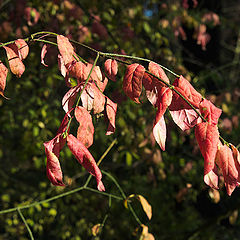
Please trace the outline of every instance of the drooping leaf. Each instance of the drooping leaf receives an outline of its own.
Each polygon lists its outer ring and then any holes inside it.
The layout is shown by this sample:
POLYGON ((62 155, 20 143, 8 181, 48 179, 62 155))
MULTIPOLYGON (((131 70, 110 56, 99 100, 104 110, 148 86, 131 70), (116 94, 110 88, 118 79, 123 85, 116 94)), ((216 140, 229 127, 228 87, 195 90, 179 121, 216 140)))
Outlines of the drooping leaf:
POLYGON ((91 86, 92 89, 94 93, 93 106, 93 113, 96 114, 101 113, 104 109, 105 101, 105 97, 101 91, 99 90, 95 84, 96 83, 92 83, 91 86))
POLYGON ((71 43, 70 43, 68 38, 62 35, 58 35, 57 37, 57 41, 58 47, 60 53, 63 58, 64 65, 71 63, 74 59, 75 52, 74 54, 74 49, 71 43))
POLYGON ((115 132, 115 120, 117 109, 117 104, 115 103, 107 97, 106 98, 106 114, 109 122, 108 127, 106 134, 106 135, 110 135, 115 132))
POLYGON ((47 142, 44 143, 45 150, 47 158, 47 165, 46 167, 47 175, 49 179, 53 185, 61 186, 65 186, 62 180, 62 173, 60 164, 59 159, 59 154, 61 150, 65 144, 66 140, 67 139, 63 138, 62 134, 66 131, 68 123, 68 114, 70 113, 66 113, 64 117, 55 137, 51 140, 47 142))
POLYGON ((217 184, 211 184, 209 180, 209 176, 211 178, 211 182, 216 179, 216 174, 214 170, 215 166, 215 158, 217 150, 217 148, 219 140, 219 134, 217 126, 206 122, 202 122, 202 123, 197 124, 195 128, 195 135, 201 152, 204 158, 204 180, 206 184, 210 184, 211 187, 216 188, 217 188, 217 184))
POLYGON ((47 52, 47 48, 48 48, 47 44, 44 44, 41 51, 41 62, 44 66, 48 67, 49 66, 45 63, 44 59, 47 52))
POLYGON ((150 233, 148 231, 148 227, 146 225, 142 224, 141 223, 142 230, 141 237, 140 235, 140 240, 155 240, 154 236, 150 233))
POLYGON ((4 98, 4 92, 6 84, 6 80, 8 72, 8 70, 6 66, 0 61, 0 96, 1 94, 4 98))
POLYGON ((25 70, 25 67, 21 60, 20 61, 18 49, 15 43, 12 43, 7 46, 3 46, 6 51, 8 60, 9 62, 10 69, 12 73, 16 75, 17 77, 21 77, 21 76, 25 70))
POLYGON ((216 156, 216 161, 218 165, 222 171, 224 178, 225 185, 228 195, 230 196, 234 190, 239 184, 239 173, 236 167, 235 162, 233 156, 232 150, 226 145, 222 145, 222 144, 219 140, 218 150, 216 156))
POLYGON ((200 104, 200 111, 203 116, 210 124, 215 124, 215 126, 218 122, 218 120, 222 112, 222 110, 218 108, 208 100, 206 99, 204 99, 200 104))
POLYGON ((123 81, 123 89, 127 96, 135 102, 140 104, 139 99, 142 89, 142 81, 145 70, 143 66, 136 63, 129 65, 126 70, 123 81))
POLYGON ((81 89, 80 86, 77 85, 77 86, 71 88, 64 96, 62 100, 62 106, 65 112, 65 113, 69 112, 70 108, 71 110, 74 103, 78 93, 80 90, 81 89))
POLYGON ((93 142, 94 128, 92 121, 92 118, 90 114, 84 107, 79 106, 75 108, 75 115, 76 119, 79 123, 79 126, 77 132, 77 137, 87 148, 91 146, 93 142))
POLYGON ((96 224, 92 227, 91 231, 92 229, 92 235, 96 237, 99 233, 101 229, 101 224, 99 223, 97 224, 96 224))
POLYGON ((64 63, 64 59, 63 59, 62 55, 58 54, 58 67, 62 75, 65 79, 66 85, 69 87, 71 87, 70 79, 69 76, 69 72, 64 63))
POLYGON ((85 80, 87 80, 83 77, 85 76, 86 66, 85 64, 79 61, 78 62, 74 61, 71 64, 70 68, 69 66, 69 75, 72 77, 76 78, 78 82, 78 84, 84 81, 85 80))
POLYGON ((142 207, 148 218, 150 220, 152 216, 152 208, 150 204, 148 202, 142 195, 132 194, 130 195, 124 200, 124 204, 125 208, 128 208, 128 204, 127 204, 129 200, 134 199, 136 199, 141 203, 142 207))
POLYGON ((91 84, 87 84, 87 85, 83 91, 81 95, 82 106, 86 109, 86 110, 91 111, 93 107, 94 95, 94 91, 91 86, 91 84))
POLYGON ((233 157, 235 162, 235 165, 240 176, 240 154, 237 148, 232 144, 230 144, 230 146, 232 150, 233 157))
POLYGON ((166 134, 166 126, 164 118, 164 116, 162 116, 156 123, 153 128, 153 135, 156 141, 159 145, 164 152, 165 150, 166 134))
POLYGON ((104 67, 105 65, 105 72, 108 78, 112 80, 112 81, 116 81, 116 77, 118 70, 118 65, 116 60, 114 59, 107 59, 105 62, 104 67))
POLYGON ((67 144, 70 150, 76 158, 81 165, 91 174, 96 178, 98 190, 101 191, 105 191, 105 188, 101 180, 102 176, 101 172, 96 163, 93 157, 86 147, 85 147, 83 143, 82 143, 75 137, 71 134, 67 136, 67 144))
POLYGON ((29 51, 29 47, 27 43, 26 44, 25 40, 21 39, 17 39, 16 41, 15 39, 15 45, 16 45, 18 49, 19 55, 20 60, 21 60, 25 59, 28 55, 29 51))

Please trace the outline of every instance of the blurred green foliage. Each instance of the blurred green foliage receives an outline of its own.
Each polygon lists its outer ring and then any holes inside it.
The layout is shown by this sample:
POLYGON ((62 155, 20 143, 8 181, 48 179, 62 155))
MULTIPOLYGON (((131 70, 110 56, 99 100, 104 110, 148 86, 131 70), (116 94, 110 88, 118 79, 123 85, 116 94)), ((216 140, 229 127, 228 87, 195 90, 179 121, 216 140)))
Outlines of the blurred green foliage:
MULTIPOLYGON (((222 136, 235 145, 239 144, 240 129, 238 124, 240 91, 239 82, 239 37, 239 3, 232 1, 200 1, 195 9, 191 0, 188 9, 184 9, 180 0, 158 1, 153 0, 129 1, 85 1, 58 1, 20 0, 13 1, 1 0, 0 5, 0 34, 1 42, 27 37, 38 31, 52 31, 69 37, 106 52, 116 52, 151 59, 179 73, 184 74, 203 95, 210 98, 223 112, 219 125, 222 136), (202 16, 210 11, 219 15, 220 24, 216 26, 210 21, 206 26, 211 38, 204 51, 197 41, 195 32, 202 23, 202 16), (28 7, 36 9, 40 16, 38 22, 34 23, 36 13, 31 9, 29 20, 24 10, 28 7), (187 38, 176 37, 181 25, 187 38), (97 15, 101 21, 101 27, 94 22, 97 15)), ((138 204, 132 203, 136 213, 156 239, 239 239, 239 227, 240 221, 237 215, 240 202, 238 188, 229 199, 221 182, 220 195, 215 195, 203 182, 203 160, 197 147, 193 132, 182 133, 173 123, 169 114, 166 115, 168 130, 166 151, 162 152, 154 142, 151 134, 155 111, 143 95, 141 98, 142 104, 138 105, 126 98, 122 92, 122 80, 125 68, 121 66, 116 83, 109 82, 106 91, 107 96, 119 103, 116 122, 116 133, 112 136, 105 136, 106 126, 103 117, 94 117, 95 135, 94 145, 89 149, 97 161, 113 139, 117 138, 118 142, 106 157, 100 167, 113 175, 128 195, 133 193, 143 195, 151 205, 153 210, 153 218, 149 221, 138 204)), ((41 64, 40 55, 42 43, 31 43, 29 56, 24 61, 26 70, 20 80, 9 73, 5 93, 11 100, 0 99, 1 118, 0 151, 0 210, 45 199, 85 184, 88 175, 76 161, 67 148, 61 152, 60 158, 65 180, 69 184, 66 188, 52 186, 45 175, 45 158, 43 142, 50 140, 56 132, 64 115, 61 104, 61 100, 67 89, 57 66, 57 52, 53 49, 47 59, 48 69, 41 64)), ((36 239, 136 239, 134 232, 138 225, 128 209, 124 208, 123 202, 113 199, 109 209, 108 197, 93 192, 81 191, 72 195, 22 211, 36 239), (93 237, 91 229, 94 225, 102 222, 107 213, 108 215, 101 236, 93 237)), ((0 239, 29 239, 28 232, 18 213, 0 214, 0 239)), ((107 192, 121 196, 118 189, 105 175, 103 181, 107 192)), ((91 61, 95 58, 92 53, 75 45, 77 53, 87 61, 91 61)), ((7 64, 4 49, 0 48, 0 59, 7 64)), ((101 67, 105 61, 101 58, 98 63, 101 67)), ((95 183, 90 183, 93 188, 95 183)))

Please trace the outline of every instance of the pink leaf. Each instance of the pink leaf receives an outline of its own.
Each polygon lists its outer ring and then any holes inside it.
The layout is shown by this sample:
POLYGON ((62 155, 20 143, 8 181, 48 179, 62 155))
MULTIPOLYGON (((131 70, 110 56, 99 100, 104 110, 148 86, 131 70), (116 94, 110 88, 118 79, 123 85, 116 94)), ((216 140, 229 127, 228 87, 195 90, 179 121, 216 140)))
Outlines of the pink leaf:
POLYGON ((15 43, 14 43, 7 46, 3 46, 6 51, 8 60, 9 61, 9 65, 12 73, 16 75, 17 77, 21 77, 21 76, 25 70, 25 67, 21 60, 20 61, 18 49, 15 43))
POLYGON ((239 173, 236 167, 232 152, 230 148, 226 145, 222 145, 220 141, 219 140, 218 150, 216 156, 216 161, 223 173, 225 184, 227 191, 228 195, 230 196, 234 190, 239 184, 238 182, 239 177, 239 173))
POLYGON ((101 113, 104 109, 105 101, 105 97, 96 86, 93 82, 91 85, 91 87, 94 93, 93 108, 93 113, 96 114, 101 113))
POLYGON ((156 141, 164 152, 165 150, 166 134, 166 126, 163 114, 162 116, 154 126, 153 130, 153 134, 156 141))
POLYGON ((62 35, 58 35, 57 38, 57 42, 59 51, 63 58, 64 65, 66 65, 70 63, 74 60, 74 49, 70 42, 68 38, 62 35))
POLYGON ((83 91, 81 95, 82 106, 89 111, 91 111, 93 107, 94 97, 94 93, 95 93, 90 84, 88 84, 83 91))
POLYGON ((27 42, 26 44, 25 40, 21 39, 17 39, 16 41, 15 39, 15 43, 18 49, 19 55, 20 60, 22 60, 26 58, 29 52, 29 48, 27 42))
POLYGON ((77 86, 70 88, 70 89, 64 96, 62 100, 62 104, 63 108, 66 113, 69 112, 70 109, 72 109, 72 107, 75 101, 77 94, 79 91, 80 90, 80 86, 78 84, 77 86))
POLYGON ((218 122, 218 120, 222 112, 222 110, 218 108, 208 100, 206 99, 204 99, 200 104, 200 111, 203 116, 210 124, 215 124, 215 126, 218 122))
MULTIPOLYGON (((215 158, 217 150, 217 146, 219 141, 219 134, 218 129, 216 125, 212 125, 206 122, 202 122, 202 123, 197 124, 195 130, 195 135, 201 152, 204 158, 204 176, 213 170, 214 170, 215 164, 215 158)), ((206 184, 208 184, 207 181, 206 184)))
POLYGON ((116 77, 118 70, 118 65, 116 60, 115 59, 111 60, 113 59, 107 59, 105 62, 105 70, 107 77, 113 81, 116 81, 116 77))
POLYGON ((128 66, 123 80, 123 89, 127 96, 135 102, 140 104, 139 99, 142 89, 142 81, 145 70, 143 66, 136 63, 128 66))
POLYGON ((105 191, 104 185, 103 184, 101 180, 102 176, 101 172, 96 163, 93 157, 86 147, 85 147, 83 143, 82 143, 75 137, 71 134, 67 136, 67 144, 70 150, 76 158, 81 165, 91 174, 96 178, 98 189, 100 191, 105 191))
POLYGON ((106 135, 110 135, 115 132, 115 120, 117 109, 117 104, 115 103, 107 97, 106 96, 107 101, 106 102, 106 114, 109 121, 108 128, 106 134, 106 135))
MULTIPOLYGON (((158 77, 164 81, 168 83, 169 83, 169 80, 163 69, 156 63, 151 61, 152 62, 150 62, 148 67, 149 71, 150 72, 158 77)), ((157 79, 156 79, 161 85, 165 87, 165 86, 167 86, 162 83, 157 79)))
POLYGON ((44 66, 49 67, 47 66, 49 65, 45 64, 44 59, 47 52, 47 50, 48 46, 45 44, 44 44, 41 51, 41 62, 44 66))
POLYGON ((91 146, 93 142, 94 127, 92 122, 92 118, 88 111, 83 107, 79 106, 75 108, 75 115, 76 119, 79 123, 79 125, 77 133, 77 137, 87 148, 91 146))
POLYGON ((6 80, 8 71, 7 67, 0 61, 0 96, 1 94, 4 98, 4 92, 6 84, 6 80))

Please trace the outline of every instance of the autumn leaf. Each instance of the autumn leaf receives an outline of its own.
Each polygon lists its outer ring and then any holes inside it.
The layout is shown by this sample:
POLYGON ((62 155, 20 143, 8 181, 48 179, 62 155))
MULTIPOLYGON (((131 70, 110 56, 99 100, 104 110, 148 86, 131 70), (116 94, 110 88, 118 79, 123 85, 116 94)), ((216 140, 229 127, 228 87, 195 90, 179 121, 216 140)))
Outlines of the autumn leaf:
POLYGON ((12 73, 16 75, 17 77, 21 77, 21 76, 25 70, 25 67, 21 60, 20 61, 18 49, 15 43, 12 43, 7 46, 3 46, 6 51, 8 60, 9 62, 10 69, 12 73))
POLYGON ((101 191, 105 191, 105 188, 101 180, 102 176, 101 172, 96 163, 93 157, 86 147, 85 147, 83 143, 82 143, 75 137, 71 134, 67 136, 67 144, 70 150, 76 158, 81 165, 91 174, 96 178, 98 190, 101 191))
POLYGON ((58 48, 60 53, 63 58, 64 65, 66 65, 70 63, 74 60, 74 49, 71 43, 70 43, 68 38, 62 35, 57 35, 57 40, 58 48))
POLYGON ((6 80, 8 72, 8 70, 6 66, 0 61, 0 96, 1 94, 4 98, 5 97, 4 94, 4 92, 6 84, 6 80))
POLYGON ((44 59, 46 54, 47 54, 47 50, 48 48, 47 44, 44 44, 41 51, 41 62, 44 66, 48 67, 49 66, 45 63, 44 59))
POLYGON ((216 179, 216 174, 214 170, 215 166, 215 158, 217 150, 217 148, 219 140, 219 134, 217 126, 206 122, 202 122, 202 123, 197 124, 195 128, 195 135, 201 152, 204 158, 204 182, 214 188, 218 188, 216 184, 217 184, 216 179))
POLYGON ((100 113, 104 110, 105 100, 105 96, 103 94, 97 87, 93 82, 91 85, 91 89, 92 89, 94 93, 93 106, 92 104, 93 113, 96 114, 100 113))
POLYGON ((116 60, 114 59, 107 59, 105 62, 104 67, 105 65, 105 72, 108 78, 113 81, 116 81, 116 77, 118 70, 118 65, 116 60))
POLYGON ((15 45, 16 45, 18 49, 19 55, 20 60, 21 60, 25 59, 28 55, 29 51, 29 47, 27 43, 26 44, 25 40, 21 39, 17 39, 16 41, 15 39, 15 45))
POLYGON ((91 84, 87 84, 87 85, 83 91, 81 95, 82 106, 89 111, 91 111, 93 107, 94 97, 94 93, 95 93, 91 86, 91 84))
POLYGON ((99 223, 97 224, 96 224, 92 227, 91 231, 92 229, 92 235, 96 237, 99 233, 101 229, 101 224, 99 223))
POLYGON ((112 101, 112 100, 107 97, 106 98, 106 115, 108 119, 109 122, 108 127, 106 134, 106 135, 110 135, 115 132, 115 120, 117 109, 117 104, 112 101))
POLYGON ((141 223, 142 230, 141 237, 140 235, 140 240, 155 240, 154 236, 150 233, 148 231, 148 227, 146 225, 142 224, 141 223))
POLYGON ((218 108, 208 100, 206 99, 205 99, 199 104, 200 111, 203 116, 210 124, 215 124, 215 126, 218 122, 218 120, 222 112, 222 110, 218 108))
POLYGON ((224 178, 225 185, 228 195, 230 196, 234 190, 239 184, 240 177, 239 176, 239 172, 236 167, 232 151, 227 145, 222 145, 222 144, 219 140, 218 149, 216 155, 216 162, 222 171, 224 178))
POLYGON ((87 148, 91 146, 93 142, 94 128, 92 121, 92 118, 90 114, 84 107, 79 106, 75 108, 75 117, 78 122, 79 122, 79 126, 77 132, 77 139, 79 139, 87 148))
POLYGON ((65 144, 67 138, 63 138, 62 134, 66 131, 68 123, 68 114, 70 113, 66 113, 64 117, 55 137, 51 140, 47 142, 44 143, 45 151, 47 158, 47 165, 46 167, 47 175, 49 179, 53 185, 61 186, 65 186, 62 180, 62 172, 59 160, 59 154, 61 150, 65 144))
POLYGON ((86 65, 83 63, 79 61, 78 62, 74 61, 69 64, 71 66, 68 66, 69 72, 70 77, 73 77, 77 79, 78 83, 78 84, 86 80, 85 77, 86 65))
MULTIPOLYGON (((168 83, 169 83, 169 80, 163 69, 156 63, 151 61, 152 62, 150 62, 148 67, 149 71, 150 72, 162 80, 168 83)), ((156 78, 155 77, 156 81, 157 81, 162 85, 160 86, 166 87, 166 85, 164 84, 156 78)))
POLYGON ((150 204, 148 202, 143 196, 134 194, 132 194, 128 196, 124 201, 124 205, 127 209, 128 207, 128 206, 127 202, 131 199, 136 199, 141 203, 142 207, 148 218, 150 220, 152 216, 152 208, 150 204))
POLYGON ((165 151, 166 134, 167 130, 166 131, 166 126, 164 118, 164 116, 162 116, 154 126, 153 129, 153 135, 156 141, 159 145, 162 150, 165 151))
POLYGON ((139 99, 142 89, 142 81, 145 70, 143 66, 136 63, 128 66, 125 73, 123 81, 123 89, 127 96, 135 102, 140 104, 139 99))

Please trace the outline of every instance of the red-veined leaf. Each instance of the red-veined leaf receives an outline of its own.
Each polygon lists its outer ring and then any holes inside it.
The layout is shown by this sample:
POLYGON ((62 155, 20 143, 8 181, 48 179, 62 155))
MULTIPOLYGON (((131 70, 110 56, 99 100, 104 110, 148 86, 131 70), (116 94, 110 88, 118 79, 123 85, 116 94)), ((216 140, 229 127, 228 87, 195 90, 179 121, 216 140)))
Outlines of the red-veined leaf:
POLYGON ((65 65, 69 64, 70 63, 74 60, 74 49, 71 43, 70 43, 68 38, 62 35, 58 35, 57 38, 57 42, 59 51, 63 58, 63 61, 65 65))
POLYGON ((25 70, 25 67, 21 60, 20 61, 18 49, 15 43, 14 43, 7 46, 3 46, 6 51, 8 60, 9 61, 9 65, 12 73, 16 75, 17 77, 21 77, 21 76, 25 70))
POLYGON ((116 77, 118 70, 118 65, 116 60, 114 59, 107 59, 105 62, 104 67, 105 65, 105 72, 108 78, 112 80, 112 81, 116 81, 116 77))
POLYGON ((123 81, 123 89, 127 96, 135 102, 140 104, 139 99, 142 89, 142 81, 145 70, 145 69, 143 66, 136 63, 135 63, 133 64, 132 64, 127 67, 123 81))
POLYGON ((41 51, 41 62, 44 66, 48 67, 49 66, 45 63, 44 59, 47 52, 48 47, 47 44, 44 44, 41 51))
POLYGON ((71 134, 67 136, 67 144, 70 150, 76 158, 81 165, 91 174, 96 178, 98 190, 101 191, 105 191, 104 185, 103 184, 101 180, 102 176, 101 172, 96 163, 93 157, 86 147, 85 147, 83 143, 82 143, 75 137, 71 134))
MULTIPOLYGON (((156 63, 151 61, 152 62, 150 62, 148 67, 149 71, 150 72, 164 81, 168 83, 169 83, 169 80, 163 69, 156 63)), ((161 85, 161 86, 166 87, 166 85, 162 83, 157 79, 155 78, 161 85)))
MULTIPOLYGON (((195 128, 195 135, 201 152, 204 158, 204 176, 204 180, 206 184, 209 184, 208 178, 206 177, 205 176, 211 172, 211 179, 213 179, 215 163, 215 158, 217 150, 217 148, 219 140, 219 134, 217 126, 215 125, 210 124, 206 122, 202 122, 202 123, 197 124, 195 128)), ((213 187, 217 188, 217 186, 211 185, 211 187, 213 187)))
POLYGON ((6 66, 0 61, 0 96, 1 94, 4 98, 5 97, 4 94, 5 87, 6 85, 6 81, 8 70, 6 66))
POLYGON ((89 113, 84 107, 79 106, 75 108, 75 115, 76 119, 79 123, 79 126, 77 132, 77 137, 87 148, 91 146, 93 142, 94 128, 91 115, 89 113))
POLYGON ((106 135, 110 135, 115 132, 115 120, 117 109, 117 104, 115 103, 107 97, 106 96, 107 101, 106 99, 106 114, 109 122, 108 127, 106 134, 106 135))
POLYGON ((216 162, 222 171, 224 177, 225 185, 228 195, 230 196, 234 190, 239 184, 239 173, 236 167, 235 162, 233 156, 232 150, 226 145, 222 145, 222 144, 219 140, 218 150, 216 156, 216 162))
POLYGON ((26 44, 25 40, 21 39, 17 39, 16 41, 15 39, 15 43, 18 49, 19 55, 20 60, 22 60, 26 58, 29 52, 29 47, 27 43, 26 44))

